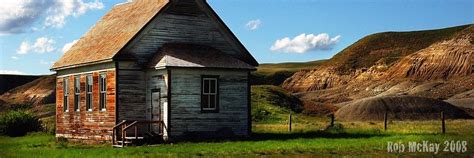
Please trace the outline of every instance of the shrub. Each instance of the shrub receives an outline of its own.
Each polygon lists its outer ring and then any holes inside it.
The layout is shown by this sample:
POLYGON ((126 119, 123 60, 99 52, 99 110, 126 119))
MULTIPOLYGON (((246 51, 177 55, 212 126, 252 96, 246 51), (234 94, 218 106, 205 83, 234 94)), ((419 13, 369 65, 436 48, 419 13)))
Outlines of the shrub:
POLYGON ((345 129, 341 123, 335 123, 334 126, 331 126, 329 125, 323 130, 330 133, 342 133, 346 130, 343 129, 345 129))
POLYGON ((35 116, 33 114, 27 113, 23 111, 11 111, 0 117, 0 133, 3 134, 10 136, 21 136, 25 135, 29 132, 39 131, 41 128, 41 123, 39 119, 35 116))
POLYGON ((260 107, 255 107, 257 108, 252 109, 252 114, 251 114, 253 122, 254 121, 259 121, 263 120, 268 117, 271 113, 266 110, 265 109, 260 107))

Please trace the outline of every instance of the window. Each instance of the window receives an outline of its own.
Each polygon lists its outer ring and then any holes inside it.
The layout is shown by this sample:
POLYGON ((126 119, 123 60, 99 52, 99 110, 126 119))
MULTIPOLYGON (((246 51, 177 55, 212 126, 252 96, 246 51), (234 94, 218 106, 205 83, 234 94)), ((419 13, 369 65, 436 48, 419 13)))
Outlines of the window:
POLYGON ((76 111, 80 111, 80 76, 75 76, 74 81, 74 110, 76 111))
POLYGON ((66 112, 70 111, 69 110, 68 101, 69 89, 68 84, 69 86, 68 79, 69 78, 65 77, 63 79, 63 110, 66 112))
POLYGON ((93 102, 92 95, 93 97, 92 93, 92 89, 93 81, 92 74, 91 76, 90 74, 86 76, 86 107, 87 111, 92 111, 93 104, 92 100, 93 102))
POLYGON ((100 92, 100 104, 99 102, 100 106, 100 110, 102 111, 105 111, 106 109, 106 95, 107 87, 106 78, 106 74, 104 73, 105 74, 100 74, 99 84, 100 92))
POLYGON ((216 76, 203 76, 202 79, 202 88, 201 103, 201 107, 202 111, 211 112, 217 112, 218 110, 218 77, 216 76))

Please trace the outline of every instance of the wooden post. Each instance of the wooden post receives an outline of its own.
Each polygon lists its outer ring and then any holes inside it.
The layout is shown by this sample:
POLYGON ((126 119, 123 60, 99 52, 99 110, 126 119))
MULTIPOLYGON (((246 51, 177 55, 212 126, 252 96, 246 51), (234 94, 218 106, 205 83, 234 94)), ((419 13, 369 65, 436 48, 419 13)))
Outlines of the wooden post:
POLYGON ((288 127, 288 131, 291 132, 292 130, 292 112, 290 112, 289 117, 288 127))
POLYGON ((445 127, 445 119, 444 112, 441 112, 441 116, 442 126, 442 132, 444 135, 446 130, 445 127))
POLYGON ((387 131, 387 126, 388 116, 388 112, 385 112, 384 115, 384 130, 387 131))
POLYGON ((334 116, 335 118, 334 114, 331 114, 329 115, 330 119, 330 127, 334 127, 334 116))

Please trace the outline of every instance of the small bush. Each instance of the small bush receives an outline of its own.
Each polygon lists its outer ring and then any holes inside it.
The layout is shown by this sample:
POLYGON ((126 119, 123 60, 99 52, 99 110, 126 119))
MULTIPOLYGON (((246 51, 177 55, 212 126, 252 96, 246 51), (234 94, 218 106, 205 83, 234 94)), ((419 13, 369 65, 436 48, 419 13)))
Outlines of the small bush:
POLYGON ((41 123, 39 119, 35 116, 33 114, 27 113, 23 111, 11 111, 0 117, 0 133, 5 135, 12 136, 23 136, 27 134, 28 132, 32 132, 41 130, 41 123))
POLYGON ((330 126, 328 125, 325 129, 324 131, 332 133, 342 133, 346 130, 343 129, 345 129, 341 123, 335 123, 334 126, 330 126))
POLYGON ((24 110, 31 109, 33 105, 31 104, 12 104, 14 105, 10 105, 10 110, 16 111, 20 111, 24 110))
POLYGON ((266 110, 265 109, 260 107, 256 107, 256 108, 252 110, 252 120, 255 121, 259 121, 263 120, 268 117, 271 113, 266 110))

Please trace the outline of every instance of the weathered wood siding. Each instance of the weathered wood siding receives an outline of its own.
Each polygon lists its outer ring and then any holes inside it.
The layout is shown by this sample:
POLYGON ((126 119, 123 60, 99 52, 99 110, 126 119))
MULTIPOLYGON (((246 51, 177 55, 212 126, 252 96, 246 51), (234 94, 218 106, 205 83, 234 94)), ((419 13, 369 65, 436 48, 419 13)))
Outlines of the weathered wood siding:
POLYGON ((218 25, 217 21, 208 16, 194 0, 183 0, 178 2, 178 4, 171 6, 161 14, 157 18, 150 26, 145 29, 144 33, 135 40, 127 52, 135 54, 138 59, 138 62, 142 64, 147 62, 164 43, 191 43, 211 46, 225 53, 235 56, 236 58, 240 58, 239 51, 236 47, 235 43, 228 41, 230 39, 218 25))
POLYGON ((115 124, 116 120, 116 111, 115 107, 116 103, 115 98, 116 93, 115 70, 107 70, 105 71, 98 71, 59 76, 57 77, 56 94, 56 137, 63 137, 74 140, 83 140, 106 141, 111 140, 112 132, 112 128, 115 124), (106 111, 100 111, 99 106, 99 86, 98 82, 99 78, 99 74, 105 72, 106 72, 107 78, 107 94, 106 111), (92 112, 86 110, 86 100, 85 98, 86 94, 85 87, 87 74, 93 74, 93 102, 92 106, 93 108, 92 112), (76 75, 80 75, 80 103, 79 107, 80 111, 74 111, 74 79, 76 75), (64 95, 63 88, 63 81, 66 76, 69 80, 69 91, 68 104, 69 112, 64 112, 63 99, 64 95))
POLYGON ((118 75, 117 79, 118 85, 118 121, 127 120, 147 120, 146 113, 146 87, 145 72, 133 62, 118 62, 118 75))
POLYGON ((170 136, 179 136, 191 132, 207 132, 212 135, 217 131, 226 128, 231 129, 237 135, 244 136, 248 134, 248 94, 247 96, 248 88, 248 71, 228 70, 189 69, 171 69, 171 93, 170 128, 170 136), (219 113, 203 113, 201 110, 201 75, 215 75, 219 76, 219 113))

